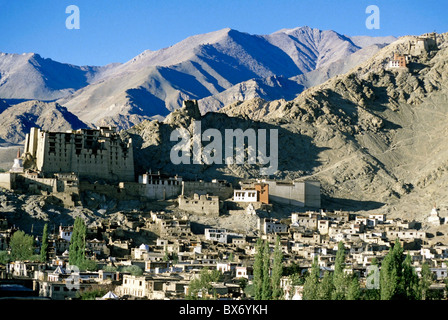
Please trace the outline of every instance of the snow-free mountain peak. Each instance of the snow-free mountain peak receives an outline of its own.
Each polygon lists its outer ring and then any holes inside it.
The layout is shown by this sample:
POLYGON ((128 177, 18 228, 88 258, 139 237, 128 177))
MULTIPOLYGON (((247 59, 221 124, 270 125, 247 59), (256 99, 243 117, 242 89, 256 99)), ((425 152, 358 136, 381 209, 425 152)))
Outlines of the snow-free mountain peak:
MULTIPOLYGON (((61 63, 32 54, 20 57, 16 55, 0 55, 0 98, 26 100, 32 99, 45 100, 55 100, 86 123, 117 126, 121 128, 127 128, 143 120, 163 116, 180 107, 185 99, 202 99, 215 96, 245 81, 256 80, 249 86, 241 85, 238 90, 250 89, 254 94, 249 93, 236 94, 233 98, 228 96, 221 100, 233 102, 237 99, 256 96, 263 87, 274 96, 293 97, 301 91, 303 87, 300 83, 289 83, 287 79, 313 71, 322 70, 349 57, 361 48, 347 37, 330 30, 321 30, 308 27, 280 30, 268 35, 255 35, 228 28, 189 37, 169 47, 154 51, 147 50, 125 63, 99 67, 77 66, 61 63), (279 77, 280 81, 268 81, 272 77, 279 77)), ((264 98, 269 99, 271 94, 264 94, 264 98)), ((220 108, 215 105, 210 110, 220 108)))

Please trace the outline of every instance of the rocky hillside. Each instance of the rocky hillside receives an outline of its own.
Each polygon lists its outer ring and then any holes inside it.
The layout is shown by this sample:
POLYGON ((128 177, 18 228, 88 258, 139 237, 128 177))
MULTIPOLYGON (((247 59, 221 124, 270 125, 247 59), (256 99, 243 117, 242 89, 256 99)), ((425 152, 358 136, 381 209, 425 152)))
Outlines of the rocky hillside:
MULTIPOLYGON (((125 128, 156 116, 165 116, 182 105, 182 101, 188 99, 201 99, 217 95, 244 81, 274 77, 288 78, 328 66, 347 57, 360 50, 362 45, 369 43, 390 43, 394 38, 380 38, 361 41, 356 46, 350 38, 329 30, 324 31, 307 27, 282 30, 269 35, 253 35, 228 28, 190 37, 170 47, 155 51, 146 51, 133 59, 115 68, 101 79, 58 101, 83 121, 103 125, 110 124, 125 128)), ((302 89, 292 82, 292 86, 274 85, 272 96, 266 95, 262 97, 272 99, 280 97, 292 98, 302 89)), ((243 91, 242 96, 225 94, 226 98, 216 98, 211 101, 219 100, 224 104, 246 97, 252 98, 249 87, 242 85, 237 90, 243 91)), ((205 103, 202 111, 217 110, 221 105, 209 106, 205 103)), ((263 89, 257 88, 258 93, 263 89)), ((266 82, 270 80, 260 80, 266 82)))
POLYGON ((295 131, 310 138, 313 145, 321 150, 316 156, 316 160, 320 164, 307 173, 323 182, 325 192, 332 197, 363 201, 376 201, 382 203, 396 203, 391 210, 403 212, 402 208, 409 208, 409 214, 421 214, 422 210, 429 210, 435 204, 444 209, 448 208, 448 194, 445 189, 448 152, 446 148, 447 116, 448 52, 447 33, 438 36, 439 50, 413 57, 408 70, 387 69, 387 64, 394 52, 407 53, 408 44, 412 37, 403 37, 348 73, 331 79, 323 84, 305 91, 294 100, 267 102, 259 99, 231 105, 220 111, 228 115, 266 122, 280 122, 295 131))
POLYGON ((138 166, 140 170, 151 169, 184 174, 189 177, 214 178, 245 178, 259 175, 257 165, 174 166, 169 160, 169 151, 176 142, 169 142, 170 132, 180 126, 187 128, 192 132, 192 121, 200 118, 203 132, 206 128, 216 128, 222 132, 227 128, 278 129, 279 171, 273 178, 287 178, 313 177, 321 180, 326 206, 360 210, 380 209, 388 212, 411 216, 427 214, 435 203, 443 210, 448 209, 448 193, 446 189, 448 163, 447 134, 447 113, 448 55, 447 34, 438 35, 439 50, 413 57, 408 69, 389 69, 387 65, 394 52, 407 53, 408 44, 412 37, 404 37, 379 51, 370 59, 346 73, 335 77, 316 87, 308 89, 292 101, 278 100, 269 102, 259 98, 232 104, 215 113, 209 113, 201 117, 197 111, 178 110, 170 115, 165 122, 147 121, 128 130, 126 134, 132 135, 139 146, 138 166))
MULTIPOLYGON (((270 101, 282 99, 291 100, 298 96, 304 90, 320 84, 337 75, 346 73, 351 69, 367 60, 388 44, 395 40, 391 38, 381 38, 376 40, 385 42, 381 44, 374 44, 364 47, 350 55, 323 65, 314 70, 289 78, 273 76, 274 77, 251 79, 237 84, 219 93, 199 100, 199 106, 202 113, 218 110, 225 106, 238 101, 244 101, 259 98, 270 101)), ((356 39, 363 44, 368 44, 367 39, 361 38, 365 40, 356 39)))
POLYGON ((321 82, 336 74, 346 71, 354 63, 359 63, 376 52, 375 46, 395 41, 395 37, 348 37, 333 31, 301 27, 293 29, 284 29, 269 35, 254 35, 227 28, 213 32, 192 36, 167 48, 155 51, 147 50, 124 64, 117 63, 104 66, 77 66, 58 62, 35 53, 14 54, 0 53, 0 98, 12 104, 29 100, 55 101, 86 123, 97 125, 111 125, 123 129, 146 120, 161 119, 177 108, 187 99, 205 99, 200 102, 201 112, 214 111, 229 103, 259 97, 269 100, 282 98, 290 100, 304 89, 321 82), (294 76, 309 74, 309 76, 294 78, 294 76))
POLYGON ((113 64, 102 67, 88 66, 77 66, 58 62, 48 58, 43 58, 39 54, 33 53, 16 54, 0 53, 0 97, 4 99, 27 100, 54 100, 66 96, 87 85, 99 79, 108 70, 118 65, 113 64))
POLYGON ((11 106, 7 105, 2 112, 0 111, 0 138, 5 142, 19 144, 23 143, 26 135, 30 130, 31 127, 38 127, 44 130, 63 131, 89 127, 89 125, 81 121, 74 115, 65 108, 54 102, 28 101, 11 106))

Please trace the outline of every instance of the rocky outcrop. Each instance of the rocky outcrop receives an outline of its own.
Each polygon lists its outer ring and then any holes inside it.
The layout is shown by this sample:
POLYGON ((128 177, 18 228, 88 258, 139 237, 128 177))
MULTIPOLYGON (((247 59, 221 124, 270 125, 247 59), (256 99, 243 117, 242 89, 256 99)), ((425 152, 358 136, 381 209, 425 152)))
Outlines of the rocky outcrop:
POLYGON ((318 86, 306 90, 292 101, 279 100, 270 102, 259 99, 232 104, 219 111, 236 117, 278 124, 309 138, 312 144, 322 150, 317 155, 317 164, 308 174, 321 180, 324 192, 330 197, 356 200, 360 206, 376 202, 383 204, 394 203, 392 212, 405 211, 396 208, 410 208, 406 214, 415 213, 419 205, 426 207, 432 203, 444 203, 448 198, 448 194, 442 186, 448 175, 444 174, 448 152, 443 146, 447 144, 446 104, 448 100, 447 63, 448 57, 447 34, 438 35, 439 50, 434 50, 411 58, 407 68, 388 68, 388 63, 395 51, 406 55, 409 41, 414 37, 404 37, 380 51, 372 58, 343 75, 339 75, 318 86))
POLYGON ((91 126, 83 122, 65 108, 54 102, 43 102, 35 100, 19 103, 19 104, 7 107, 4 111, 0 113, 0 138, 12 143, 23 143, 26 135, 32 127, 38 127, 44 130, 59 131, 63 132, 72 129, 87 128, 91 126))
POLYGON ((226 129, 245 128, 278 129, 279 171, 272 178, 289 179, 311 177, 321 180, 325 206, 361 210, 380 209, 397 213, 396 207, 410 208, 407 213, 401 210, 400 214, 409 214, 421 207, 448 199, 448 195, 441 186, 448 177, 444 174, 448 152, 443 146, 447 144, 446 105, 447 97, 446 64, 448 53, 445 35, 439 35, 439 50, 413 57, 407 69, 388 69, 387 64, 394 52, 405 50, 410 37, 401 38, 395 43, 382 49, 372 58, 343 75, 337 76, 318 86, 306 90, 293 100, 266 101, 260 98, 228 105, 216 113, 209 113, 199 118, 180 110, 176 111, 163 123, 152 121, 145 122, 127 131, 141 147, 136 158, 141 171, 151 169, 198 179, 224 178, 229 179, 259 177, 258 167, 249 165, 173 165, 168 157, 175 142, 169 142, 170 133, 177 128, 183 127, 192 132, 191 122, 200 118, 203 129, 216 128, 222 132, 226 129), (411 198, 414 208, 408 205, 411 198))

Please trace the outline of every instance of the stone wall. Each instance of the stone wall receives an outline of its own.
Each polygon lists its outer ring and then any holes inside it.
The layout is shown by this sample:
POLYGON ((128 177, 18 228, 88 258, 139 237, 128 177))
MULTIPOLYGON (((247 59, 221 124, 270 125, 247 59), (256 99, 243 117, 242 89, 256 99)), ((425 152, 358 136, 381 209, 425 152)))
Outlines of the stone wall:
POLYGON ((179 205, 179 209, 189 212, 207 215, 211 215, 218 216, 221 208, 221 203, 218 196, 200 195, 200 196, 196 194, 193 198, 187 198, 181 195, 178 199, 179 205))
POLYGON ((3 188, 8 190, 12 190, 14 187, 15 182, 16 174, 7 172, 9 173, 0 173, 0 188, 3 188))
POLYGON ((287 182, 271 181, 268 180, 264 182, 269 185, 269 197, 270 201, 303 207, 309 207, 320 208, 321 204, 320 189, 320 183, 317 181, 310 181, 312 180, 302 181, 287 182))
POLYGON ((124 194, 134 197, 139 197, 150 200, 158 200, 173 199, 178 197, 181 193, 181 185, 171 184, 145 184, 129 182, 123 182, 119 184, 121 189, 124 194))
POLYGON ((308 207, 317 208, 321 208, 321 201, 320 182, 318 181, 308 180, 306 181, 305 182, 305 206, 308 207))
POLYGON ((218 196, 220 200, 225 200, 233 197, 233 187, 229 184, 225 182, 221 182, 217 181, 215 182, 193 181, 182 181, 182 195, 188 197, 192 197, 196 194, 200 195, 204 195, 208 194, 214 196, 218 196))

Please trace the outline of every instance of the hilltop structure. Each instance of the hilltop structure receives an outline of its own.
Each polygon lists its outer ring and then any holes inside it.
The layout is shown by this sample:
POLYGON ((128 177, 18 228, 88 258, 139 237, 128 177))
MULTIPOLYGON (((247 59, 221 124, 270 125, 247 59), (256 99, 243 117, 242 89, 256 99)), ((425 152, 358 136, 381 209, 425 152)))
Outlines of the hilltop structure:
POLYGON ((134 162, 132 144, 132 138, 125 142, 118 134, 115 127, 99 127, 96 129, 82 129, 73 131, 61 132, 49 132, 34 128, 26 135, 24 155, 25 159, 25 169, 30 169, 36 171, 45 177, 51 177, 56 173, 76 173, 80 179, 87 178, 114 182, 123 181, 134 181, 134 162))
POLYGON ((23 193, 48 195, 59 204, 65 207, 73 207, 80 204, 81 181, 85 191, 97 186, 90 184, 97 181, 103 181, 113 185, 108 189, 114 188, 113 184, 121 182, 134 181, 134 165, 132 140, 121 139, 114 127, 102 127, 95 129, 82 129, 74 131, 60 132, 49 132, 34 127, 26 137, 24 152, 21 156, 19 151, 13 166, 9 172, 0 174, 0 188, 17 191, 23 193))
POLYGON ((410 56, 408 55, 401 55, 397 53, 394 53, 394 57, 389 62, 389 68, 407 68, 407 66, 410 60, 410 56))
POLYGON ((414 37, 408 42, 407 47, 407 53, 402 53, 394 52, 392 57, 389 61, 388 68, 399 69, 403 69, 408 68, 409 63, 414 60, 414 57, 418 57, 424 54, 428 54, 432 51, 438 50, 437 39, 437 33, 428 33, 418 37, 414 37))
POLYGON ((250 194, 249 190, 253 190, 255 202, 259 200, 265 203, 274 202, 303 207, 320 208, 321 206, 320 182, 316 180, 292 181, 279 181, 264 179, 253 182, 247 182, 241 183, 242 187, 247 191, 241 190, 235 192, 242 196, 236 196, 235 199, 241 201, 251 202, 249 198, 245 195, 250 194))
POLYGON ((437 35, 434 31, 433 33, 427 33, 419 37, 417 37, 409 42, 409 54, 411 55, 418 56, 426 52, 426 53, 434 50, 438 50, 437 39, 437 35))

